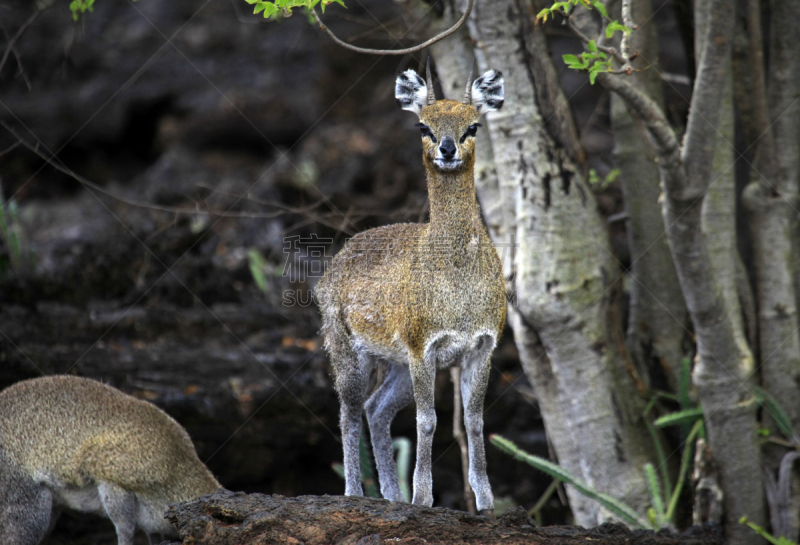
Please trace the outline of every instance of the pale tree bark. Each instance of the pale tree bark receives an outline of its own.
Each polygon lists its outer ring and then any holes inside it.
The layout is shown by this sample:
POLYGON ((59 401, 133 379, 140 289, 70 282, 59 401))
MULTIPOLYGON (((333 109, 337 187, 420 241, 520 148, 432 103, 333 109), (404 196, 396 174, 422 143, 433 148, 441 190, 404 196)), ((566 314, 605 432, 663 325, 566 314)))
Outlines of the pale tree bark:
MULTIPOLYGON (((620 177, 627 216, 627 232, 631 256, 630 310, 627 334, 627 339, 631 354, 645 377, 653 373, 663 374, 672 390, 676 390, 679 378, 681 359, 685 356, 684 341, 687 337, 687 311, 665 235, 664 224, 660 216, 659 198, 661 191, 656 155, 647 142, 647 128, 630 115, 622 99, 618 95, 611 93, 611 120, 614 137, 614 154, 621 173, 620 177)), ((642 70, 631 75, 631 83, 652 98, 655 103, 662 105, 661 81, 657 70, 645 69, 658 58, 655 22, 652 18, 652 8, 649 0, 633 0, 632 13, 635 21, 648 21, 631 35, 631 47, 640 54, 632 63, 633 68, 642 70)))
MULTIPOLYGON (((735 169, 736 153, 734 146, 734 114, 732 70, 726 70, 718 97, 719 112, 713 136, 716 140, 712 162, 712 176, 702 203, 702 231, 715 280, 721 291, 727 320, 731 322, 735 340, 739 353, 738 358, 741 376, 745 378, 751 377, 754 369, 753 353, 748 343, 740 300, 740 289, 749 289, 746 283, 740 281, 744 270, 737 247, 735 169)), ((704 50, 703 46, 709 19, 709 3, 697 2, 695 6, 695 42, 696 62, 699 67, 702 61, 699 56, 704 50)), ((702 119, 703 112, 697 112, 702 119)))
MULTIPOLYGON (((754 105, 757 133, 760 137, 755 165, 751 173, 751 181, 744 192, 744 201, 750 216, 754 247, 759 324, 761 377, 765 389, 777 399, 789 416, 796 437, 800 438, 800 404, 797 393, 800 382, 800 348, 793 264, 795 251, 793 241, 797 227, 798 175, 800 160, 800 83, 800 55, 793 33, 800 16, 800 9, 796 3, 774 2, 771 24, 771 63, 766 93, 764 87, 763 61, 754 60, 754 105)), ((761 48, 759 27, 750 31, 751 48, 761 48)), ((760 27, 757 2, 753 2, 756 10, 749 24, 760 27)))
MULTIPOLYGON (((797 294, 795 263, 797 258, 798 192, 800 161, 800 54, 792 33, 800 14, 800 7, 795 3, 774 2, 772 6, 770 50, 771 62, 769 73, 765 79, 759 1, 749 0, 747 16, 753 86, 753 116, 758 146, 750 183, 745 190, 743 200, 748 211, 751 224, 755 262, 760 344, 760 367, 762 382, 766 390, 775 397, 790 418, 795 440, 800 440, 800 403, 796 397, 800 380, 800 339, 798 335, 797 294)), ((774 534, 796 540, 800 531, 800 480, 795 472, 792 481, 794 494, 779 501, 772 495, 768 495, 774 534)), ((773 474, 777 474, 786 449, 774 446, 766 452, 773 474)), ((772 418, 765 418, 765 423, 776 433, 778 428, 772 418)))
POLYGON ((670 248, 697 337, 697 354, 693 380, 704 413, 709 446, 719 468, 724 495, 726 539, 728 543, 738 545, 760 542, 749 529, 737 522, 742 515, 761 525, 765 522, 764 495, 760 473, 760 453, 756 435, 756 404, 746 385, 746 377, 742 375, 743 361, 732 322, 727 318, 723 291, 714 276, 712 261, 704 237, 698 236, 702 228, 702 201, 714 174, 713 165, 720 111, 719 97, 730 69, 734 12, 724 0, 711 0, 708 4, 708 23, 695 81, 692 103, 683 148, 678 142, 663 113, 656 104, 622 77, 610 74, 600 74, 597 81, 621 95, 630 110, 645 123, 657 154, 665 191, 664 214, 670 248))

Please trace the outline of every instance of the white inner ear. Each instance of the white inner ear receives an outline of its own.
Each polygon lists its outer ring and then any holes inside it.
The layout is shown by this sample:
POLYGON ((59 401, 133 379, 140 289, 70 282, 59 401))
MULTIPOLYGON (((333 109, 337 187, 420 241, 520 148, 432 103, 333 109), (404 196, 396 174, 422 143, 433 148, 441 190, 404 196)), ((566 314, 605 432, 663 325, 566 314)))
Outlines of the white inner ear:
POLYGON ((490 70, 474 81, 471 91, 472 103, 478 112, 481 113, 499 110, 502 106, 504 101, 504 81, 501 72, 494 70, 490 70))
POLYGON ((418 115, 425 104, 427 99, 427 87, 424 79, 413 70, 409 69, 399 75, 396 80, 395 95, 396 101, 399 107, 405 110, 412 111, 418 115))

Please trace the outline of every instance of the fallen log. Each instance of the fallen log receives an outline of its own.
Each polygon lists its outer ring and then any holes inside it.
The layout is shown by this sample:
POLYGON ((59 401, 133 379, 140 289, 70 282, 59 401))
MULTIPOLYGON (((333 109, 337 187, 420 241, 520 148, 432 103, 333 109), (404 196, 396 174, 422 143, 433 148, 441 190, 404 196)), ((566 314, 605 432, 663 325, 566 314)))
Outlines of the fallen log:
POLYGON ((273 543, 324 545, 421 544, 425 543, 567 545, 592 543, 598 545, 717 545, 721 543, 718 528, 709 527, 697 528, 679 535, 668 531, 632 531, 623 525, 606 524, 591 529, 569 526, 537 527, 522 507, 512 510, 495 521, 446 508, 430 508, 372 498, 335 496, 302 496, 290 498, 278 495, 248 494, 222 490, 194 501, 172 506, 167 515, 168 519, 178 527, 183 544, 226 545, 249 545, 273 543))

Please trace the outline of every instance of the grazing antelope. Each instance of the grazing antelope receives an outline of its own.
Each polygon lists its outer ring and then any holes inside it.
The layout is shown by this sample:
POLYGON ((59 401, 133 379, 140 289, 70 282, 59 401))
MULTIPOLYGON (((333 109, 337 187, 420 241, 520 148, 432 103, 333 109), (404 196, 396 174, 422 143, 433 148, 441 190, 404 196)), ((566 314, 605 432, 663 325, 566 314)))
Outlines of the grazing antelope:
POLYGON ((152 543, 160 543, 162 535, 177 536, 177 530, 163 518, 170 504, 194 499, 217 490, 221 486, 199 459, 188 434, 178 423, 153 404, 137 399, 99 382, 73 376, 52 376, 19 382, 0 392, 0 543, 7 545, 36 545, 47 535, 64 507, 106 516, 115 524, 119 545, 132 545, 136 527, 143 528, 152 543))
POLYGON ((429 224, 396 224, 368 230, 353 237, 335 257, 315 290, 323 318, 322 330, 335 374, 335 386, 341 402, 340 426, 342 434, 347 495, 361 495, 359 448, 362 409, 366 410, 382 495, 392 501, 403 501, 393 456, 390 425, 397 412, 414 400, 417 408, 417 437, 416 466, 413 479, 413 504, 432 506, 431 448, 437 420, 434 405, 434 380, 437 369, 461 366, 465 429, 469 447, 469 481, 476 495, 477 509, 490 516, 493 510, 493 496, 487 475, 483 436, 483 406, 490 373, 490 357, 503 328, 507 309, 501 262, 481 218, 474 185, 475 138, 480 114, 501 108, 504 96, 503 75, 493 69, 471 83, 471 71, 463 100, 436 100, 428 60, 427 82, 411 69, 397 76, 395 94, 398 106, 419 115, 430 204, 429 224), (379 361, 389 364, 385 379, 365 404, 368 380, 379 361))

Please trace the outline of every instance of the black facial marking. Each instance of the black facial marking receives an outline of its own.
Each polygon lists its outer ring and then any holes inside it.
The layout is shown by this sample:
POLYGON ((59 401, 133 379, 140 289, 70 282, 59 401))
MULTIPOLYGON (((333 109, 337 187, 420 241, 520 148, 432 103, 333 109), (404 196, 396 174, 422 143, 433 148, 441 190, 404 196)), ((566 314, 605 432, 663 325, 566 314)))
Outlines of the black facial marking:
POLYGON ((433 143, 437 142, 436 138, 428 126, 427 126, 422 123, 418 123, 414 125, 417 126, 420 130, 423 138, 424 137, 430 137, 433 143))
POLYGON ((470 125, 465 133, 461 137, 459 141, 460 143, 464 143, 467 137, 475 137, 477 132, 478 127, 483 125, 479 123, 475 123, 477 124, 470 125))

